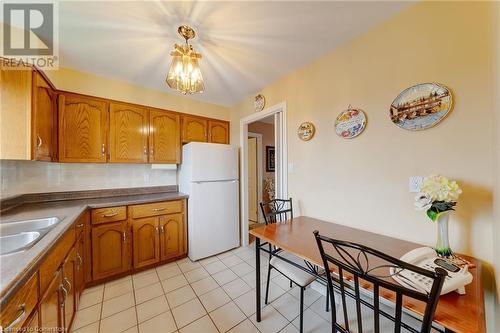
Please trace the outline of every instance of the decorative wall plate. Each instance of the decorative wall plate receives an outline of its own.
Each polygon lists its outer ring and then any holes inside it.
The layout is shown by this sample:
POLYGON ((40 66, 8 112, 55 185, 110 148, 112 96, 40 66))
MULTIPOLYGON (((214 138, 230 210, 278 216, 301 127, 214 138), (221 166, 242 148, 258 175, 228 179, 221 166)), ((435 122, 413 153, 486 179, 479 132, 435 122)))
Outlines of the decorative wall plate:
POLYGON ((404 129, 411 130, 421 130, 431 128, 445 118, 451 109, 453 101, 451 91, 445 86, 435 83, 423 83, 408 88, 401 92, 392 103, 390 109, 390 117, 394 124, 404 129))
POLYGON ((299 138, 304 141, 308 141, 312 139, 315 133, 315 126, 310 122, 303 122, 298 128, 297 133, 299 138))
POLYGON ((265 105, 265 97, 261 94, 259 94, 255 96, 254 105, 256 111, 261 111, 264 109, 265 105))
POLYGON ((348 109, 340 113, 336 120, 335 125, 336 134, 344 138, 349 139, 353 138, 357 136, 363 132, 366 126, 366 115, 363 110, 349 106, 348 109))

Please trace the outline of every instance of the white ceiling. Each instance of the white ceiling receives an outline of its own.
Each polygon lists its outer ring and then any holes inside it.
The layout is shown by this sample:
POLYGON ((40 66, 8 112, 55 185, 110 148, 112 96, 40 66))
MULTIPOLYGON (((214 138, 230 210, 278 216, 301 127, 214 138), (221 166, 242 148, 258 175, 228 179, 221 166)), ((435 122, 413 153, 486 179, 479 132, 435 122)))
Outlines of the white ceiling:
POLYGON ((174 43, 182 41, 176 32, 178 25, 187 24, 195 28, 198 35, 193 41, 194 48, 203 55, 200 66, 205 80, 205 93, 191 98, 228 106, 233 105, 297 68, 314 60, 408 7, 413 2, 395 1, 383 2, 373 1, 313 2, 309 1, 291 2, 228 2, 184 1, 180 2, 160 1, 60 1, 59 9, 60 62, 62 66, 134 83, 146 87, 171 93, 164 80, 170 63, 169 53, 174 43))

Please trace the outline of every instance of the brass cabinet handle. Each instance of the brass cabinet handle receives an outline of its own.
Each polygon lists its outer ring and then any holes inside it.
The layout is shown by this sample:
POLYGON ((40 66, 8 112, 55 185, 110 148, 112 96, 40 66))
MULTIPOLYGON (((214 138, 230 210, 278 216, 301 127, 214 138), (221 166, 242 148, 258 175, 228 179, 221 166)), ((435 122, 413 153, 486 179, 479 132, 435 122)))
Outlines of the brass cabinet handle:
POLYGON ((26 304, 24 303, 20 305, 18 310, 19 312, 19 313, 13 321, 8 325, 4 328, 6 333, 7 332, 10 331, 13 327, 21 322, 25 318, 26 314, 26 304))
POLYGON ((105 156, 106 150, 105 144, 103 142, 101 150, 102 153, 102 156, 105 156))
POLYGON ((83 260, 79 253, 77 253, 76 257, 78 261, 78 270, 81 265, 82 265, 83 261, 83 260))
POLYGON ((67 292, 71 291, 72 286, 70 282, 67 277, 64 277, 63 282, 67 284, 68 287, 67 292))
POLYGON ((126 233, 127 232, 123 231, 123 242, 126 242, 126 233))
POLYGON ((42 138, 38 135, 37 136, 37 149, 41 148, 41 147, 43 143, 43 142, 42 138))
POLYGON ((156 212, 163 211, 167 208, 154 208, 153 211, 156 212))
POLYGON ((150 150, 150 155, 153 156, 154 155, 154 151, 152 147, 150 150))
POLYGON ((158 227, 157 225, 155 228, 156 233, 158 233, 159 235, 160 231, 158 227))
POLYGON ((164 233, 164 225, 161 225, 160 228, 161 233, 164 233))
POLYGON ((147 147, 148 146, 144 146, 144 154, 147 155, 148 154, 147 147))
POLYGON ((76 227, 80 228, 84 226, 84 223, 80 223, 82 224, 77 224, 76 227))
POLYGON ((118 212, 112 212, 114 213, 104 214, 103 213, 102 217, 112 217, 118 215, 118 212))
POLYGON ((68 292, 61 283, 60 288, 60 289, 63 293, 63 299, 61 303, 61 308, 64 308, 66 299, 67 299, 68 293, 68 292))

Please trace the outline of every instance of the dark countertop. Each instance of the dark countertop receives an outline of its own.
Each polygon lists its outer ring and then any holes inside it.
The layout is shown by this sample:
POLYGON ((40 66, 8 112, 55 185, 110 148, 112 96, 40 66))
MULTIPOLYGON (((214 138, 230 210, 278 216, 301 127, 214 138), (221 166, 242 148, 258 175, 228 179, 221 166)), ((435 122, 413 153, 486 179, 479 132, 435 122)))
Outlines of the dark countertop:
POLYGON ((35 245, 24 251, 16 253, 0 256, 0 304, 3 304, 17 288, 17 284, 22 283, 22 278, 26 276, 36 269, 39 265, 40 261, 56 242, 73 224, 80 216, 84 212, 88 209, 137 204, 182 199, 187 198, 187 195, 179 192, 167 192, 163 193, 130 195, 72 200, 35 203, 26 203, 3 212, 0 217, 0 223, 6 223, 14 221, 43 218, 46 217, 56 217, 63 218, 63 220, 38 241, 35 245))

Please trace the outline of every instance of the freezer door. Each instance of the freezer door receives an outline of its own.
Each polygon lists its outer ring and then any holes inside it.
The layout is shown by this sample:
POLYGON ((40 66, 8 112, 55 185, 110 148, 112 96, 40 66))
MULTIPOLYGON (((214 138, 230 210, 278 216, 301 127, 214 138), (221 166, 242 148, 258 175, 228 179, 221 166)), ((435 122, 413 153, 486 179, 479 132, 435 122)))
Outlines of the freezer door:
POLYGON ((191 184, 191 191, 189 199, 188 225, 189 249, 189 257, 193 260, 197 260, 217 254, 234 248, 239 246, 239 226, 238 197, 238 181, 222 181, 218 182, 204 182, 191 184))
POLYGON ((189 156, 189 168, 188 172, 191 173, 189 177, 191 181, 208 181, 231 180, 238 179, 238 147, 224 144, 202 143, 188 143, 184 148, 189 156))

